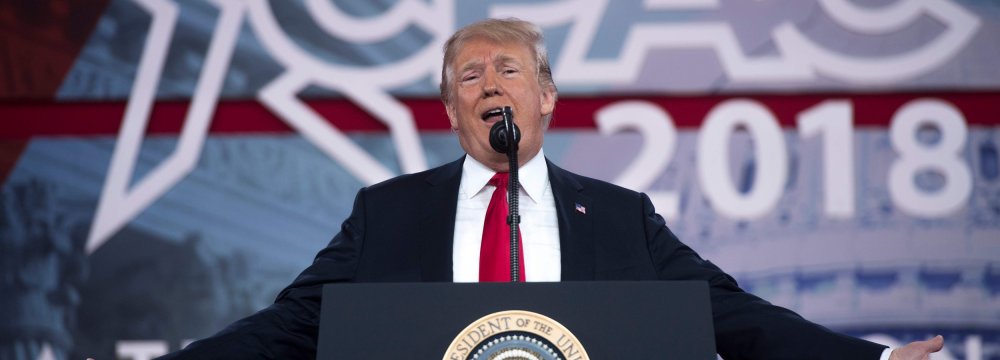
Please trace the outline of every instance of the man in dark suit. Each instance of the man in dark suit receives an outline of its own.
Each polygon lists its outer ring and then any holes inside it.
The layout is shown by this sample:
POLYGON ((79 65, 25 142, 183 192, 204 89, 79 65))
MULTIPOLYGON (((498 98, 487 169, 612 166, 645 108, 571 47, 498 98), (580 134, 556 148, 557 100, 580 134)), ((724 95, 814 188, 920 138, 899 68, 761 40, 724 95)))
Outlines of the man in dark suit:
POLYGON ((731 277, 698 255, 672 235, 646 195, 568 172, 545 160, 542 149, 543 136, 554 109, 557 95, 540 33, 534 25, 517 20, 487 20, 460 29, 446 44, 441 86, 443 99, 452 128, 468 156, 429 171, 401 176, 359 191, 351 215, 330 243, 289 287, 282 291, 273 305, 172 356, 202 358, 310 358, 315 356, 322 285, 329 282, 492 281, 486 274, 485 216, 490 193, 504 190, 492 180, 510 169, 506 156, 493 150, 489 143, 489 128, 500 119, 500 107, 510 106, 522 133, 519 152, 521 176, 519 196, 527 214, 522 224, 525 278, 529 281, 647 280, 703 280, 709 283, 718 352, 726 359, 923 359, 943 346, 940 336, 890 351, 877 344, 835 333, 741 290, 731 277))

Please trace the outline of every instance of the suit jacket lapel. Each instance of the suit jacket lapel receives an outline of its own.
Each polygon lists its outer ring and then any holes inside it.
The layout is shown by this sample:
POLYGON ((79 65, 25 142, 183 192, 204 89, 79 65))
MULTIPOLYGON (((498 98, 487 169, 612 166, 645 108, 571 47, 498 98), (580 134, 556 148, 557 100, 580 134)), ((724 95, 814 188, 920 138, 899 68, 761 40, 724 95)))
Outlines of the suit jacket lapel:
POLYGON ((588 215, 586 209, 593 209, 592 199, 584 194, 584 188, 574 177, 571 173, 556 166, 546 159, 548 167, 550 184, 554 194, 560 236, 562 281, 595 280, 595 240, 593 236, 591 215, 588 215))
POLYGON ((422 214, 415 215, 420 217, 420 233, 414 236, 420 241, 421 273, 421 281, 436 282, 448 282, 453 281, 453 261, 452 257, 453 249, 454 225, 459 187, 464 156, 456 161, 445 165, 430 173, 426 179, 426 192, 422 198, 426 199, 422 214))

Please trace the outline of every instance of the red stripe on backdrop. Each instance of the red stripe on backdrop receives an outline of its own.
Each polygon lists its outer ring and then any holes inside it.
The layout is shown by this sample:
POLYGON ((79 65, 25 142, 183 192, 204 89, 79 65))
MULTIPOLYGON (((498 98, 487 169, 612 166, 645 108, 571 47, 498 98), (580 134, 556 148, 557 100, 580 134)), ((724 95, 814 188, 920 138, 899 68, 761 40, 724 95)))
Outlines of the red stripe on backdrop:
MULTIPOLYGON (((559 101, 552 127, 556 129, 595 128, 594 113, 607 105, 624 101, 647 101, 657 105, 669 114, 678 128, 695 128, 701 125, 709 111, 724 101, 735 99, 748 99, 756 101, 770 110, 783 127, 794 127, 797 114, 825 100, 847 100, 854 104, 854 123, 860 127, 886 127, 897 110, 906 103, 923 98, 944 100, 956 106, 964 115, 969 125, 1000 125, 1000 92, 964 92, 958 93, 762 95, 659 96, 563 97, 559 101)), ((0 139, 23 139, 35 136, 96 136, 117 134, 125 111, 126 103, 122 102, 0 102, 0 139)), ((266 133, 291 133, 292 128, 259 102, 251 100, 229 100, 218 103, 209 131, 214 134, 266 133)), ((342 99, 306 100, 308 105, 329 122, 345 131, 385 131, 386 127, 365 111, 350 101, 342 99)), ((185 101, 165 101, 155 103, 146 133, 160 135, 178 134, 182 126, 189 103, 185 101)), ((438 99, 411 99, 400 100, 413 112, 419 130, 447 130, 449 126, 443 106, 438 99)))

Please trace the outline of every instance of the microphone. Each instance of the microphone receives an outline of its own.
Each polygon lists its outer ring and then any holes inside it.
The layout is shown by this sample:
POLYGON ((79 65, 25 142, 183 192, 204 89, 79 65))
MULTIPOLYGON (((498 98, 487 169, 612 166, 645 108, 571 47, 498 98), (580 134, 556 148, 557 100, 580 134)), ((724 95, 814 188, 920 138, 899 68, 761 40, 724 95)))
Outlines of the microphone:
POLYGON ((496 151, 507 155, 509 162, 509 178, 507 191, 509 212, 507 222, 509 226, 510 242, 510 256, 511 282, 519 282, 519 262, 520 252, 518 240, 518 225, 520 221, 518 202, 519 198, 518 159, 517 161, 518 146, 521 136, 520 131, 513 120, 512 110, 508 105, 502 108, 503 120, 496 123, 491 127, 489 140, 492 148, 496 151))
POLYGON ((512 132, 515 150, 517 143, 519 143, 521 136, 519 128, 514 123, 512 117, 512 112, 510 106, 505 106, 502 111, 503 120, 494 124, 490 131, 489 139, 491 147, 496 151, 500 153, 509 154, 510 148, 507 135, 512 132), (512 127, 513 131, 507 129, 512 127))

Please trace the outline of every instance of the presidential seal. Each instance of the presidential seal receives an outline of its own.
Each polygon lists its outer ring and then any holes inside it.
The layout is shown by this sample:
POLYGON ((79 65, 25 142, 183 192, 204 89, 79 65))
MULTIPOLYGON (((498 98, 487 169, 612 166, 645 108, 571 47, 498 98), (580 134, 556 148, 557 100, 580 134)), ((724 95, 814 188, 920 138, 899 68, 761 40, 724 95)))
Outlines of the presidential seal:
POLYGON ((442 360, 590 360, 582 345, 572 333, 558 322, 543 315, 528 311, 510 310, 490 314, 478 319, 463 330, 452 342, 442 360))

